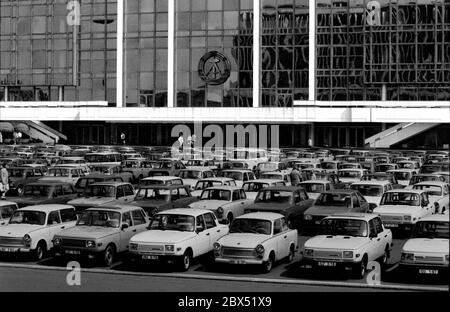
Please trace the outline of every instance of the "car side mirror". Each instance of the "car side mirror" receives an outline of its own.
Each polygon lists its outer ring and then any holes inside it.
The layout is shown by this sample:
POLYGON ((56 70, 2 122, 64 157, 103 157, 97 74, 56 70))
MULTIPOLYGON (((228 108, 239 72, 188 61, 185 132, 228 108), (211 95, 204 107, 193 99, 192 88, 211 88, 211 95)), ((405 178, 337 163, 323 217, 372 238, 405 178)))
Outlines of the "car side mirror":
POLYGON ((123 223, 121 227, 121 229, 122 231, 128 228, 129 228, 129 227, 128 223, 123 223))

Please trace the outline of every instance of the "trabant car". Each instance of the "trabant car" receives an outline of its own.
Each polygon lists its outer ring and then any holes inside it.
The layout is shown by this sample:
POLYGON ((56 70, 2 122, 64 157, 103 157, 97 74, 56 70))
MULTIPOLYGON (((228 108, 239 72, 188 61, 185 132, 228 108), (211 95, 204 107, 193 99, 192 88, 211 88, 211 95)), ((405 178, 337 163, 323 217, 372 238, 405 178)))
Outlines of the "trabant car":
POLYGON ((9 220, 12 215, 14 211, 18 209, 18 205, 16 203, 8 201, 2 200, 4 201, 0 201, 0 227, 9 223, 9 220))
POLYGON ((448 273, 443 276, 448 276, 449 262, 449 214, 443 215, 434 215, 425 217, 418 221, 414 227, 410 239, 406 241, 402 248, 401 255, 401 259, 399 264, 402 271, 413 271, 422 275, 437 275, 441 273, 448 273))
POLYGON ((138 184, 140 180, 146 177, 148 177, 148 175, 151 169, 153 169, 156 164, 156 163, 151 162, 144 159, 130 158, 125 160, 122 163, 122 171, 124 172, 128 172, 132 174, 132 179, 133 183, 138 184))
POLYGON ((422 218, 432 214, 435 210, 433 203, 431 203, 427 192, 423 190, 410 190, 402 189, 400 190, 395 190, 389 191, 384 194, 378 207, 373 210, 373 212, 380 215, 385 227, 392 229, 400 229, 410 231, 416 222, 422 218))
POLYGON ((416 170, 420 169, 420 163, 416 161, 411 161, 411 160, 409 161, 400 161, 397 163, 399 167, 399 169, 416 169, 416 170))
POLYGON ((350 185, 350 188, 359 191, 369 203, 371 207, 369 208, 373 209, 378 206, 381 200, 383 194, 388 191, 394 189, 390 182, 386 181, 360 181, 350 185))
POLYGON ((124 182, 123 177, 120 175, 115 175, 95 174, 90 174, 86 176, 79 178, 77 182, 74 187, 77 193, 82 195, 86 187, 94 183, 105 182, 124 182))
POLYGON ((214 174, 212 170, 211 170, 206 167, 191 167, 186 169, 182 169, 179 174, 179 177, 183 180, 183 184, 189 186, 190 186, 191 190, 193 190, 195 186, 198 181, 199 180, 207 178, 213 178, 214 174))
POLYGON ((176 264, 180 270, 187 271, 190 267, 193 259, 212 252, 214 243, 229 232, 229 226, 219 224, 215 214, 208 210, 196 209, 185 209, 174 209, 159 213, 154 216, 151 221, 147 231, 133 236, 130 241, 130 257, 136 261, 168 261, 176 264))
POLYGON ((285 171, 281 172, 275 171, 273 172, 265 172, 261 174, 260 175, 260 179, 271 180, 281 180, 285 182, 285 185, 290 186, 291 186, 291 178, 289 173, 285 171))
POLYGON ((418 183, 425 182, 447 182, 444 176, 441 175, 436 173, 437 174, 424 174, 420 173, 415 175, 410 179, 409 184, 407 188, 412 188, 412 186, 418 183))
POLYGON ((171 185, 183 185, 183 181, 180 177, 176 176, 153 176, 155 177, 150 177, 140 180, 139 186, 160 185, 170 186, 171 185))
POLYGON ((321 164, 321 168, 326 171, 325 172, 329 173, 333 173, 337 174, 339 167, 338 169, 338 165, 342 162, 338 161, 322 161, 321 164))
POLYGON ((68 202, 69 205, 73 205, 77 210, 78 213, 88 208, 111 203, 116 203, 114 204, 132 202, 134 199, 135 195, 133 187, 130 183, 120 182, 99 182, 91 184, 85 188, 84 193, 78 198, 72 200, 68 202))
POLYGON ((245 209, 250 206, 253 202, 251 199, 247 199, 245 192, 243 189, 237 186, 218 186, 205 189, 200 196, 200 200, 189 205, 189 207, 199 209, 206 209, 214 212, 219 222, 228 224, 231 223, 234 218, 243 214, 245 209))
POLYGON ((198 180, 194 187, 192 193, 191 191, 191 195, 195 197, 199 197, 204 189, 211 187, 218 186, 236 186, 236 184, 235 180, 231 178, 221 177, 215 177, 213 178, 207 178, 198 180))
POLYGON ((186 208, 190 204, 199 200, 197 197, 191 196, 190 189, 187 185, 170 185, 172 186, 157 185, 149 186, 143 186, 139 188, 132 204, 141 207, 146 211, 147 215, 152 216, 158 212, 176 208, 186 208))
POLYGON ((0 226, 0 252, 11 254, 31 254, 37 260, 42 260, 45 256, 54 246, 52 240, 54 235, 65 229, 75 226, 77 219, 74 207, 69 205, 40 205, 36 206, 30 206, 16 210, 11 217, 8 225, 0 226))
POLYGON ((296 229, 289 229, 285 216, 276 213, 264 212, 258 212, 256 213, 250 213, 236 218, 232 223, 230 227, 229 234, 222 237, 214 244, 214 254, 216 263, 223 263, 243 265, 247 264, 260 265, 266 273, 270 272, 274 264, 279 260, 286 259, 290 262, 294 259, 295 253, 298 248, 298 234, 296 229))
POLYGON ((421 182, 414 185, 411 189, 418 190, 423 190, 427 192, 429 197, 429 201, 433 204, 435 208, 434 213, 439 214, 443 213, 449 209, 449 185, 445 182, 421 182))
POLYGON ((243 183, 249 181, 256 180, 256 178, 254 174, 251 170, 240 170, 236 169, 232 170, 233 169, 227 169, 229 170, 224 170, 219 172, 217 176, 220 177, 224 177, 231 178, 235 180, 237 186, 242 187, 243 183))
POLYGON ((254 200, 261 189, 269 187, 282 186, 286 186, 286 182, 282 180, 270 179, 259 179, 250 181, 244 183, 242 188, 243 188, 246 194, 248 199, 250 199, 254 200))
POLYGON ((377 172, 379 173, 367 174, 366 174, 361 177, 361 181, 386 181, 390 183, 392 185, 393 189, 401 189, 405 188, 405 185, 399 184, 397 180, 393 174, 387 173, 377 172))
POLYGON ((399 165, 395 163, 380 163, 375 165, 375 171, 373 172, 386 172, 390 170, 394 170, 399 169, 399 165))
POLYGON ((123 170, 122 166, 118 165, 106 164, 98 164, 89 168, 91 168, 91 173, 95 173, 107 175, 120 175, 122 178, 124 182, 133 183, 133 175, 131 172, 127 172, 123 170))
POLYGON ((109 267, 114 263, 117 254, 129 251, 129 242, 132 236, 146 230, 149 220, 143 209, 135 206, 127 205, 110 205, 86 209, 74 227, 62 231, 53 237, 53 243, 55 247, 55 255, 70 258, 86 257, 90 259, 99 259, 105 265, 109 267))
POLYGON ((375 214, 362 214, 348 213, 346 214, 339 214, 327 217, 320 221, 319 231, 319 235, 313 237, 306 241, 302 250, 302 254, 301 267, 309 269, 326 268, 330 268, 334 269, 339 268, 351 272, 358 278, 364 278, 368 264, 372 261, 378 260, 381 265, 385 265, 389 257, 393 246, 392 239, 392 233, 389 229, 385 229, 379 216, 375 214))

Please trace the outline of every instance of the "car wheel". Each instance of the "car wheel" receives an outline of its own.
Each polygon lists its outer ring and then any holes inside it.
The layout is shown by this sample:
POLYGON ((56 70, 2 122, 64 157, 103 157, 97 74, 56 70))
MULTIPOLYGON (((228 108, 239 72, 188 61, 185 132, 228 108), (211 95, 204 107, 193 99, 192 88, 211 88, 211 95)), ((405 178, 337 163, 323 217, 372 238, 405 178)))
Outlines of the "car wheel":
POLYGON ((182 271, 186 271, 189 270, 192 259, 192 257, 191 252, 187 250, 183 255, 181 258, 180 267, 180 268, 182 271))
POLYGON ((109 267, 110 266, 114 263, 115 254, 115 250, 113 246, 112 245, 108 245, 104 252, 103 261, 105 265, 109 267))
POLYGON ((386 246, 383 256, 380 259, 380 265, 383 267, 387 265, 387 262, 390 256, 390 252, 388 247, 386 246))
POLYGON ((294 246, 291 246, 290 249, 289 254, 287 258, 287 262, 289 263, 293 261, 295 256, 295 250, 294 246))
POLYGON ((37 261, 41 261, 45 256, 47 250, 46 249, 46 244, 42 241, 40 242, 39 242, 34 252, 34 257, 37 261))
POLYGON ((355 269, 355 273, 356 277, 360 279, 364 278, 366 272, 367 264, 367 259, 365 256, 362 261, 358 263, 355 269))
POLYGON ((268 273, 272 270, 275 258, 274 254, 272 252, 269 256, 268 260, 263 263, 263 269, 264 273, 268 273))

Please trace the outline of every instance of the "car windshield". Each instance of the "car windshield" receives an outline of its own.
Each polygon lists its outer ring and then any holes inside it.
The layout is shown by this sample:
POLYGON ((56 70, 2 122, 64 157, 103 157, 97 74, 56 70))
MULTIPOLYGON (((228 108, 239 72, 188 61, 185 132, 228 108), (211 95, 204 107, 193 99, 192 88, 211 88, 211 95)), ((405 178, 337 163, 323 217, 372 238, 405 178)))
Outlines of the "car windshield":
POLYGON ((359 164, 340 164, 339 167, 341 169, 345 169, 358 168, 359 166, 359 164))
POLYGON ((351 188, 358 191, 364 196, 381 196, 383 192, 383 188, 382 186, 374 185, 352 184, 354 185, 351 185, 351 188))
POLYGON ((43 225, 45 224, 46 216, 45 212, 35 211, 26 210, 22 210, 20 211, 15 211, 12 216, 10 220, 9 224, 24 224, 39 225, 43 225))
POLYGON ((56 177, 68 177, 69 175, 69 169, 49 169, 47 173, 47 176, 56 177))
POLYGON ((51 186, 43 185, 26 185, 24 188, 23 196, 33 196, 48 197, 51 192, 51 186))
POLYGON ((418 221, 415 226, 412 234, 412 238, 427 238, 434 239, 432 238, 445 239, 449 239, 449 222, 439 221, 418 221))
POLYGON ((319 234, 322 235, 344 236, 363 237, 368 237, 368 231, 367 222, 362 220, 346 219, 338 219, 327 219, 323 220, 320 224, 319 234))
POLYGON ((307 191, 305 192, 312 193, 320 193, 324 191, 324 185, 320 183, 300 183, 300 185, 307 191))
POLYGON ((0 206, 0 219, 7 219, 11 217, 13 213, 17 208, 15 205, 7 205, 3 206, 0 206))
POLYGON ((342 178, 361 178, 361 172, 359 171, 339 171, 338 175, 342 178))
POLYGON ((148 228, 150 230, 170 230, 188 232, 194 232, 195 228, 195 221, 193 216, 174 214, 157 214, 152 220, 148 228))
POLYGON ((283 175, 279 174, 261 174, 260 178, 262 179, 277 180, 283 180, 283 175))
POLYGON ((340 206, 345 207, 350 205, 351 203, 351 199, 350 194, 342 193, 322 193, 317 199, 315 203, 316 206, 340 206))
POLYGON ((224 171, 219 175, 223 177, 231 178, 237 181, 242 181, 243 179, 243 174, 240 172, 228 171, 224 171))
POLYGON ((412 163, 399 163, 399 168, 414 169, 415 167, 416 166, 412 163))
POLYGON ((382 164, 384 165, 377 165, 376 168, 377 168, 376 171, 381 172, 385 172, 389 170, 394 169, 394 165, 382 164))
POLYGON ((258 167, 259 167, 260 170, 266 170, 264 171, 271 170, 269 171, 277 170, 278 168, 277 164, 275 163, 260 163, 258 167))
POLYGON ((169 201, 170 197, 170 190, 168 189, 161 189, 145 188, 141 188, 137 193, 135 199, 136 200, 152 200, 165 201, 169 201))
POLYGON ((399 180, 409 180, 411 177, 411 173, 407 172, 394 172, 390 173, 393 174, 396 179, 399 180))
POLYGON ((415 193, 399 192, 388 192, 390 193, 385 193, 382 198, 380 205, 400 205, 415 206, 419 206, 420 204, 419 195, 415 193))
POLYGON ((99 166, 95 167, 92 167, 91 170, 92 173, 97 173, 110 174, 112 169, 111 167, 99 166))
POLYGON ((249 233, 258 234, 271 235, 271 222, 267 220, 251 219, 243 219, 235 219, 232 223, 230 229, 230 233, 249 233))
POLYGON ((114 186, 106 185, 90 185, 85 191, 84 196, 89 197, 115 197, 115 188, 114 186))
POLYGON ((102 210, 88 210, 83 213, 81 217, 78 221, 76 225, 79 226, 96 226, 105 227, 118 228, 120 225, 120 213, 118 212, 102 210))
POLYGON ((337 164, 336 163, 328 162, 324 162, 322 163, 321 164, 321 168, 324 169, 335 169, 337 168, 337 164))
POLYGON ((231 191, 227 190, 215 189, 210 189, 208 190, 204 190, 201 195, 200 199, 203 200, 217 200, 230 201, 231 199, 231 191))
POLYGON ((423 190, 427 192, 429 194, 427 195, 436 196, 442 196, 442 188, 441 186, 429 185, 415 185, 414 184, 413 189, 419 190, 423 190))
POLYGON ((249 182, 247 182, 243 184, 243 187, 244 191, 249 192, 257 192, 263 188, 268 187, 269 187, 269 184, 267 183, 249 182))
POLYGON ((195 190, 202 190, 211 187, 217 186, 221 186, 222 184, 222 182, 218 181, 200 181, 196 183, 195 190))
POLYGON ((293 195, 293 193, 289 191, 267 190, 261 190, 258 194, 255 200, 255 202, 276 203, 289 203, 290 200, 293 195))
POLYGON ((202 177, 202 173, 201 171, 191 170, 187 170, 185 171, 181 171, 180 173, 180 177, 183 179, 201 179, 202 177))

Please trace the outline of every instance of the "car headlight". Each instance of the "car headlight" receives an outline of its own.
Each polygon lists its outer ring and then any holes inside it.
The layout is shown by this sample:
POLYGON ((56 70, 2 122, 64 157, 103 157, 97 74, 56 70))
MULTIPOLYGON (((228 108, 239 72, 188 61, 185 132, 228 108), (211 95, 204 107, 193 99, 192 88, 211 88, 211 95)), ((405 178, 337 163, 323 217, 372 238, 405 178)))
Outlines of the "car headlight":
POLYGON ((406 253, 402 252, 401 256, 401 260, 414 260, 414 254, 412 253, 406 253))
POLYGON ((346 258, 353 258, 353 251, 344 251, 343 253, 343 257, 346 258))
POLYGON ((405 215, 404 217, 404 221, 406 221, 410 222, 412 220, 410 215, 405 215))
POLYGON ((89 240, 87 241, 86 242, 86 248, 95 248, 96 244, 95 241, 89 240))
POLYGON ((61 245, 62 243, 62 239, 60 238, 55 238, 53 242, 54 245, 57 246, 61 245))
POLYGON ((31 244, 31 237, 27 234, 25 234, 23 238, 24 241, 26 246, 30 246, 31 244))
POLYGON ((216 251, 220 251, 222 246, 221 245, 221 244, 217 242, 216 241, 213 245, 214 250, 216 251))
POLYGON ((129 250, 136 251, 138 250, 138 244, 134 243, 130 243, 129 248, 131 249, 129 250))
POLYGON ((165 245, 165 251, 169 252, 173 252, 174 250, 174 245, 165 245))
POLYGON ((304 251, 304 255, 307 256, 312 257, 314 254, 314 250, 312 249, 305 249, 304 251))
POLYGON ((262 255, 263 254, 265 250, 264 246, 260 245, 257 245, 255 249, 257 254, 260 255, 262 255))
POLYGON ((220 218, 223 214, 224 213, 224 209, 221 207, 220 206, 217 210, 218 215, 220 218))
POLYGON ((304 219, 309 221, 312 220, 312 215, 304 215, 304 219))

